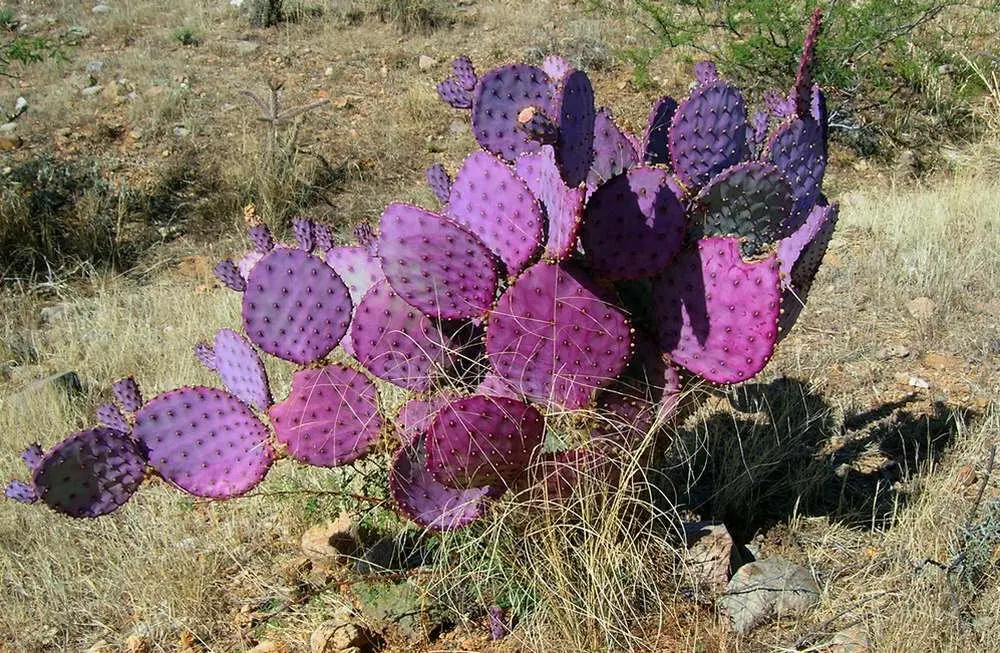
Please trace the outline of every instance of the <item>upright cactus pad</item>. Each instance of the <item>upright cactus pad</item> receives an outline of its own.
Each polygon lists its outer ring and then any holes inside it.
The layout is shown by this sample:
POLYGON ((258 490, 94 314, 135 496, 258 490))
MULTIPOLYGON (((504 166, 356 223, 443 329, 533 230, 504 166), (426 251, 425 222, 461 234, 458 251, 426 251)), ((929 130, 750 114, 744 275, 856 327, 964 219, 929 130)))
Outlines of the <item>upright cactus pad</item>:
POLYGON ((525 474, 533 455, 543 442, 544 420, 538 410, 528 404, 513 399, 475 395, 455 401, 440 409, 429 427, 426 440, 427 466, 440 482, 451 487, 464 488, 488 485, 500 488, 511 485, 525 474))
POLYGON ((718 73, 716 65, 712 61, 705 60, 696 63, 694 66, 694 73, 696 80, 699 85, 708 85, 719 81, 718 73))
POLYGON ((250 227, 248 231, 248 236, 256 251, 262 254, 267 254, 276 246, 271 232, 267 225, 259 224, 250 227))
POLYGON ((390 493, 401 513, 422 527, 435 531, 454 530, 468 525, 485 515, 490 487, 485 487, 462 490, 448 487, 438 482, 427 468, 427 460, 423 437, 419 437, 399 448, 394 457, 389 472, 389 487, 390 493))
POLYGON ((38 468, 44 456, 44 452, 40 445, 36 443, 34 443, 25 448, 20 454, 20 457, 30 473, 31 472, 38 468))
POLYGON ((415 206, 397 203, 388 206, 381 217, 378 249, 386 278, 393 288, 406 302, 433 317, 450 318, 464 318, 484 315, 491 305, 499 282, 492 253, 478 238, 453 221, 415 206))
POLYGON ((556 55, 547 55, 543 60, 541 68, 549 77, 554 83, 562 79, 574 70, 573 66, 563 57, 556 55))
POLYGON ((567 185, 571 187, 577 186, 586 180, 594 158, 593 146, 596 114, 594 100, 594 90, 588 77, 583 71, 572 71, 558 81, 552 97, 552 105, 551 110, 556 119, 558 130, 555 152, 558 166, 567 185))
POLYGON ((589 199, 586 207, 581 239, 586 257, 598 276, 610 279, 633 279, 651 276, 668 264, 681 248, 686 227, 684 209, 668 184, 669 174, 663 170, 646 167, 635 167, 601 186, 589 199))
POLYGON ((33 471, 32 482, 35 496, 55 511, 74 517, 96 517, 110 513, 128 501, 145 478, 145 461, 136 443, 123 433, 105 428, 95 428, 75 433, 48 451, 33 471))
POLYGON ((243 292, 246 288, 246 280, 243 276, 238 266, 231 260, 226 259, 219 262, 212 271, 224 286, 232 290, 238 292, 243 292))
POLYGON ((804 118, 790 118, 781 125, 771 137, 766 147, 766 157, 781 170, 790 183, 796 206, 807 208, 811 207, 819 196, 826 165, 825 150, 822 130, 815 120, 808 116, 804 118))
POLYGON ((360 372, 344 365, 332 364, 321 368, 300 370, 293 375, 291 392, 285 400, 271 407, 269 414, 278 441, 287 446, 289 455, 303 463, 324 467, 333 467, 349 463, 365 455, 379 439, 383 424, 378 409, 378 397, 374 384, 360 372))
POLYGON ((473 105, 473 95, 466 89, 453 77, 449 77, 438 84, 436 89, 441 100, 452 107, 458 109, 471 109, 473 105))
POLYGON ((796 113, 800 116, 808 115, 810 111, 812 80, 812 71, 815 55, 815 51, 822 24, 822 10, 818 6, 813 12, 803 45, 803 49, 792 90, 791 97, 794 102, 796 113))
POLYGON ((115 382, 112 387, 113 393, 119 404, 128 412, 136 412, 141 408, 144 402, 138 385, 133 377, 127 377, 115 382))
POLYGON ((779 243, 777 255, 779 256, 783 290, 782 301, 782 312, 779 324, 782 338, 787 334, 796 321, 800 314, 833 234, 837 222, 839 211, 838 204, 828 205, 824 203, 816 205, 810 213, 805 223, 793 234, 779 243))
POLYGON ((593 150, 594 154, 593 163, 587 177, 586 185, 588 194, 593 193, 600 185, 627 170, 638 163, 639 155, 630 139, 616 124, 609 108, 602 108, 597 111, 595 119, 593 150))
POLYGON ((258 353, 242 335, 230 329, 221 329, 216 333, 213 349, 215 368, 227 390, 249 406, 263 412, 271 405, 272 397, 266 371, 258 353))
POLYGON ((452 65, 452 76, 463 89, 471 92, 475 87, 478 80, 478 77, 471 59, 467 55, 462 55, 453 60, 452 65))
POLYGON ((278 247, 265 256, 252 270, 243 299, 242 312, 244 329, 250 340, 264 351, 283 359, 300 364, 307 364, 323 358, 338 344, 347 331, 352 311, 352 305, 348 289, 338 275, 324 262, 300 249, 278 247))
POLYGON ((130 433, 131 427, 118 407, 112 403, 106 403, 98 407, 96 414, 98 423, 112 430, 125 434, 130 433))
POLYGON ((590 403, 597 389, 612 382, 624 369, 630 356, 631 335, 629 322, 615 306, 615 302, 597 289, 581 270, 570 264, 539 263, 530 268, 503 293, 491 315, 486 337, 486 348, 492 368, 521 394, 535 400, 569 409, 580 408, 590 403))
POLYGON ((686 100, 676 109, 668 136, 672 167, 687 186, 701 187, 722 170, 746 159, 749 155, 746 139, 747 123, 747 112, 745 102, 739 91, 723 81, 717 81, 694 89, 686 100))
POLYGON ((649 115, 645 132, 643 138, 644 145, 642 155, 643 160, 647 163, 653 165, 669 165, 671 161, 670 156, 669 133, 678 105, 675 99, 669 96, 664 96, 655 103, 649 115))
POLYGON ((578 234, 581 225, 585 189, 568 187, 563 180, 557 165, 552 146, 545 146, 537 153, 521 155, 515 164, 516 172, 545 209, 548 226, 543 257, 557 260, 569 257, 576 249, 578 234))
POLYGON ((268 429, 243 402, 227 392, 213 388, 194 386, 168 391, 150 400, 135 416, 134 436, 148 452, 149 464, 165 479, 179 488, 196 496, 221 499, 239 496, 253 488, 263 479, 273 460, 273 453, 268 441, 268 429))
POLYGON ((452 183, 451 178, 443 165, 438 163, 427 168, 425 172, 425 177, 428 184, 438 201, 443 205, 448 202, 452 183))
POLYGON ((746 380, 760 371, 771 357, 777 339, 780 296, 778 261, 773 254, 759 261, 747 262, 741 259, 739 239, 714 237, 698 241, 697 248, 685 249, 672 266, 659 276, 654 285, 655 306, 660 330, 660 345, 678 364, 709 381, 720 383, 734 383, 746 380))
POLYGON ((428 390, 436 377, 440 376, 449 362, 451 343, 433 320, 403 300, 384 280, 371 288, 357 308, 350 336, 354 356, 375 376, 413 391, 428 390))
POLYGON ((310 252, 315 248, 314 231, 315 224, 310 220, 306 219, 297 219, 293 221, 293 230, 298 248, 306 252, 310 252))
POLYGON ((472 127, 475 138, 484 149, 512 163, 520 154, 537 151, 541 145, 517 126, 517 118, 524 109, 531 108, 546 115, 550 113, 549 76, 539 68, 524 64, 513 64, 488 71, 480 78, 476 88, 472 108, 472 127))
POLYGON ((781 238, 791 233, 791 218, 794 201, 790 186, 781 172, 775 166, 761 162, 746 162, 729 168, 718 175, 704 188, 695 200, 695 214, 702 226, 706 236, 735 236, 743 239, 743 250, 745 254, 756 255, 781 238))
POLYGON ((445 211, 446 215, 465 227, 482 241, 505 265, 510 275, 517 275, 523 270, 540 248, 543 231, 541 208, 526 184, 503 162, 486 152, 475 152, 466 158, 451 187, 445 211))

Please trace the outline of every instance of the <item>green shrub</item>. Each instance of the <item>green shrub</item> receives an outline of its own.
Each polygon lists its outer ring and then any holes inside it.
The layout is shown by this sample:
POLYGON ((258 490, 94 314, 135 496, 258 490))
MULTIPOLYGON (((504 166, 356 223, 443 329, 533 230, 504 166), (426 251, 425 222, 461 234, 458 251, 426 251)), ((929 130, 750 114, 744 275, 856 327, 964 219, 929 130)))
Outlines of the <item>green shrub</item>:
POLYGON ((195 29, 188 26, 184 26, 176 29, 172 34, 172 39, 185 46, 199 45, 201 43, 202 39, 195 29))

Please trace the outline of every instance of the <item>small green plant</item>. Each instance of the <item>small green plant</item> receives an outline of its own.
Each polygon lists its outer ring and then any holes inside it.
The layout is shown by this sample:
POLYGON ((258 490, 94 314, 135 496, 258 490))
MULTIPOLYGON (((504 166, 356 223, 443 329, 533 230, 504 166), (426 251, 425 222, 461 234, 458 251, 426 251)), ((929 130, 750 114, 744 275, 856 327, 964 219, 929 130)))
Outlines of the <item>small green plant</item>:
POLYGON ((187 26, 183 26, 176 29, 172 34, 172 39, 185 46, 196 46, 201 44, 202 38, 198 32, 194 28, 187 26))
POLYGON ((15 17, 13 9, 6 7, 0 7, 0 28, 10 31, 14 31, 17 27, 18 23, 15 17))
POLYGON ((440 0, 377 0, 375 14, 381 21, 395 25, 401 32, 406 33, 420 32, 427 33, 452 24, 454 20, 440 0))
POLYGON ((248 3, 249 21, 252 26, 261 28, 275 26, 283 20, 283 0, 252 0, 248 3))

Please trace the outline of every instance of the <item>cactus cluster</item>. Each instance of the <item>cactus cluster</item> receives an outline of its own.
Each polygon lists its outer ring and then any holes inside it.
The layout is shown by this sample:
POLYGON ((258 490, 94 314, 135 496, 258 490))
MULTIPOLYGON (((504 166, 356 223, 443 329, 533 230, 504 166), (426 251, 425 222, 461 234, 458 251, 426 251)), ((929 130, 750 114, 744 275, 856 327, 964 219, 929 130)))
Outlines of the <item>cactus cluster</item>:
POLYGON ((827 128, 823 94, 809 76, 820 16, 814 14, 794 86, 788 93, 770 92, 761 109, 751 114, 744 96, 705 61, 695 67, 696 80, 686 98, 657 100, 641 137, 620 129, 608 108, 596 107, 589 77, 555 56, 538 67, 518 62, 477 75, 470 59, 461 56, 437 90, 447 104, 470 113, 473 132, 482 149, 468 156, 452 178, 442 164, 427 170, 427 180, 441 206, 436 210, 400 203, 388 205, 375 231, 361 228, 354 245, 335 245, 328 227, 302 219, 294 224, 295 244, 278 244, 262 224, 249 229, 254 249, 237 261, 222 261, 214 271, 225 286, 242 294, 242 332, 225 328, 194 350, 199 360, 218 374, 225 389, 184 386, 144 401, 133 379, 114 385, 115 402, 98 409, 99 426, 73 434, 47 452, 34 445, 23 454, 31 480, 11 482, 6 496, 25 503, 40 502, 73 517, 94 517, 116 510, 152 474, 195 496, 226 499, 251 491, 282 456, 322 468, 346 465, 376 451, 392 450, 388 492, 403 515, 429 530, 455 529, 479 519, 509 487, 565 497, 585 474, 615 475, 614 457, 635 447, 643 434, 677 416, 681 392, 691 382, 739 383, 759 373, 799 314, 838 217, 822 194, 827 128), (547 421, 568 411, 591 417, 590 440, 568 447, 547 436, 547 421), (298 365, 287 393, 276 403, 259 351, 298 365), (392 420, 384 415, 379 393, 390 384, 413 393, 392 420))

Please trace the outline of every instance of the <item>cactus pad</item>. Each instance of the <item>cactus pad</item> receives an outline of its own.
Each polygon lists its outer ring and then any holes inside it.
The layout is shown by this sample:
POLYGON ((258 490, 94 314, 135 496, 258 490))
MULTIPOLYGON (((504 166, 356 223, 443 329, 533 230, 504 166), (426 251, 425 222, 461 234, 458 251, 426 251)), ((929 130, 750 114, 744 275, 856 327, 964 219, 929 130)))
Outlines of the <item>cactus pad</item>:
POLYGON ((635 167, 601 186, 589 199, 586 208, 581 240, 587 258, 598 276, 613 279, 632 279, 650 276, 666 266, 681 248, 686 227, 684 209, 668 184, 669 174, 663 170, 646 167, 635 167))
POLYGON ((143 399, 138 385, 133 377, 127 377, 115 382, 112 387, 113 393, 119 404, 128 412, 136 412, 143 406, 143 399))
POLYGON ((452 184, 445 212, 447 216, 465 227, 476 236, 503 261, 510 275, 517 275, 523 270, 540 247, 543 229, 541 209, 528 187, 505 163, 485 152, 476 152, 467 157, 452 184))
POLYGON ((609 109, 603 107, 597 111, 595 119, 593 151, 594 155, 593 163, 588 175, 586 183, 588 194, 592 193, 598 186, 635 165, 639 159, 639 155, 631 141, 615 122, 609 109))
POLYGON ((807 116, 810 112, 812 80, 812 70, 814 62, 816 45, 822 25, 822 10, 818 6, 812 14, 809 26, 804 40, 803 47, 792 91, 790 96, 794 103, 796 112, 800 116, 807 116))
POLYGON ((584 72, 574 70, 558 81, 556 89, 552 96, 552 113, 556 118, 558 129, 555 151, 558 166, 567 185, 571 187, 578 186, 586 180, 594 158, 593 146, 596 114, 594 100, 594 90, 588 77, 584 72))
POLYGON ((275 244, 271 231, 266 225, 258 224, 249 228, 248 232, 248 236, 255 250, 262 254, 266 254, 274 248, 275 244))
POLYGON ((448 202, 452 181, 445 167, 442 164, 438 163, 427 168, 425 172, 425 177, 428 184, 435 196, 442 205, 448 202))
POLYGON ((504 379, 492 371, 488 371, 483 377, 475 390, 475 394, 493 397, 502 397, 512 399, 520 399, 515 389, 504 379))
POLYGON ((252 342, 266 352, 283 359, 300 364, 308 364, 325 356, 338 344, 346 332, 351 318, 352 304, 347 287, 332 269, 322 261, 301 250, 280 247, 271 251, 252 270, 243 298, 242 313, 245 332, 252 342))
POLYGON ((785 121, 772 135, 766 147, 766 157, 781 170, 791 185, 796 207, 805 208, 811 207, 819 196, 826 165, 825 150, 822 131, 816 121, 808 116, 804 118, 792 118, 785 121))
POLYGON ((226 389, 246 404, 260 411, 266 411, 272 402, 270 388, 265 368, 258 353, 242 335, 230 329, 221 329, 216 334, 214 341, 215 370, 219 375, 226 389))
POLYGON ((337 274, 346 285, 350 294, 352 304, 356 307, 370 288, 384 278, 379 259, 370 252, 368 248, 360 246, 339 246, 328 250, 325 255, 326 262, 337 274))
POLYGON ((415 206, 397 203, 388 206, 382 215, 378 248, 385 277, 395 290, 406 302, 433 317, 460 318, 480 316, 491 307, 498 281, 494 258, 488 248, 475 236, 453 221, 415 206))
POLYGON ((297 219, 293 221, 293 230, 298 247, 307 253, 312 251, 315 245, 314 232, 314 225, 313 221, 306 219, 297 219))
POLYGON ((374 384, 361 372, 339 364, 332 364, 321 368, 299 370, 293 375, 291 392, 285 400, 271 407, 269 414, 274 427, 277 440, 288 447, 288 453, 297 460, 314 466, 331 467, 346 464, 364 456, 378 440, 383 425, 378 411, 377 394, 374 384))
POLYGON ((395 424, 400 435, 403 443, 411 443, 425 433, 439 410, 455 399, 451 393, 440 393, 428 399, 412 399, 406 402, 399 410, 395 424))
POLYGON ((694 75, 699 85, 708 85, 719 81, 719 79, 716 65, 712 62, 708 60, 704 60, 696 63, 694 66, 694 75))
POLYGON ((642 157, 645 162, 652 165, 670 165, 670 153, 668 137, 670 128, 678 106, 676 100, 669 96, 664 96, 655 103, 649 115, 643 139, 643 150, 642 157))
POLYGON ((55 511, 74 517, 97 517, 111 512, 127 502, 145 478, 144 460, 136 443, 122 433, 104 428, 95 428, 74 433, 47 452, 33 473, 32 480, 36 496, 55 511))
POLYGON ((749 154, 746 141, 747 113, 744 99, 738 90, 724 82, 718 81, 694 89, 686 100, 676 109, 668 135, 670 154, 673 168, 686 185, 700 187, 721 171, 745 159, 749 154))
POLYGON ((558 55, 548 55, 543 59, 541 68, 549 77, 553 81, 557 81, 562 79, 574 70, 573 66, 564 58, 558 55))
POLYGON ((110 429, 118 432, 127 434, 131 431, 131 427, 118 407, 113 403, 105 403, 98 407, 96 414, 98 423, 110 429))
POLYGON ((212 271, 224 286, 232 290, 238 292, 243 292, 246 287, 246 281, 237 265, 232 260, 226 259, 219 262, 212 271))
POLYGON ((20 457, 29 471, 32 472, 38 467, 41 462, 44 455, 44 452, 38 443, 34 443, 25 448, 20 454, 20 457))
POLYGON ((462 87, 461 83, 453 77, 449 77, 438 84, 436 89, 441 100, 452 107, 458 109, 471 109, 473 105, 473 96, 470 91, 462 87))
POLYGON ((543 204, 548 220, 548 227, 544 254, 546 258, 558 260, 569 257, 576 249, 577 239, 582 220, 584 188, 569 188, 563 180, 556 163, 553 147, 547 146, 537 153, 521 155, 515 165, 518 176, 525 182, 533 195, 543 204))
POLYGON ((257 485, 266 474, 273 460, 273 453, 268 441, 268 429, 243 402, 227 392, 214 388, 195 386, 168 391, 153 398, 136 414, 134 436, 148 451, 149 463, 163 478, 184 491, 197 496, 221 499, 242 495, 257 485))
POLYGON ((462 89, 471 92, 475 87, 478 80, 478 77, 471 59, 467 55, 462 55, 453 60, 452 65, 452 76, 462 89))
POLYGON ((472 108, 472 127, 475 138, 482 147, 509 162, 514 162, 520 154, 537 151, 540 145, 525 132, 517 127, 517 119, 522 110, 531 108, 548 115, 550 109, 549 90, 549 76, 539 68, 524 64, 512 64, 490 70, 480 78, 475 90, 472 108))
POLYGON ((733 383, 747 380, 761 370, 771 357, 776 340, 780 301, 778 262, 774 254, 753 263, 741 259, 739 239, 714 237, 699 240, 696 248, 686 249, 670 267, 659 276, 654 284, 655 308, 660 331, 660 346, 678 364, 712 382, 733 383))
POLYGON ((217 361, 215 356, 215 352, 212 346, 205 342, 198 342, 193 349, 193 351, 196 359, 207 369, 211 371, 217 371, 217 361))
POLYGON ((735 236, 743 239, 742 249, 745 255, 758 255, 767 247, 792 232, 790 221, 794 202, 791 189, 784 176, 775 166, 762 162, 745 162, 728 169, 718 175, 700 192, 695 201, 695 214, 702 224, 705 235, 716 236, 735 236))
POLYGON ((32 504, 38 502, 38 496, 35 487, 19 480, 11 480, 5 488, 4 495, 7 498, 23 504, 32 504))
POLYGON ((429 427, 426 440, 427 468, 434 473, 439 481, 447 486, 461 488, 488 485, 501 488, 510 485, 523 476, 535 451, 542 445, 544 430, 544 419, 537 409, 525 403, 511 399, 477 395, 457 400, 440 409, 429 427))
POLYGON ((426 469, 426 456, 423 437, 419 437, 403 446, 395 454, 389 471, 389 486, 390 492, 401 513, 416 523, 430 530, 444 531, 462 528, 482 517, 486 510, 490 488, 486 487, 463 490, 446 487, 434 479, 434 475, 426 469))
POLYGON ((833 234, 838 218, 839 208, 836 204, 828 206, 824 204, 815 205, 804 225, 793 234, 779 243, 777 254, 780 262, 783 289, 782 300, 782 313, 779 322, 782 338, 791 329, 800 314, 833 234))
POLYGON ((265 255, 256 250, 253 250, 248 252, 236 261, 237 268, 240 274, 245 280, 248 279, 253 268, 265 255))
POLYGON ((630 358, 631 327, 613 301, 606 300, 588 278, 574 266, 566 264, 539 263, 530 268, 503 293, 491 315, 486 337, 486 347, 492 368, 523 396, 570 409, 579 408, 588 404, 598 388, 608 384, 621 373, 630 358))
POLYGON ((451 344, 433 320, 403 300, 384 280, 370 289, 356 309, 350 339, 355 357, 375 376, 413 391, 423 391, 429 389, 434 378, 440 374, 448 363, 451 344))

